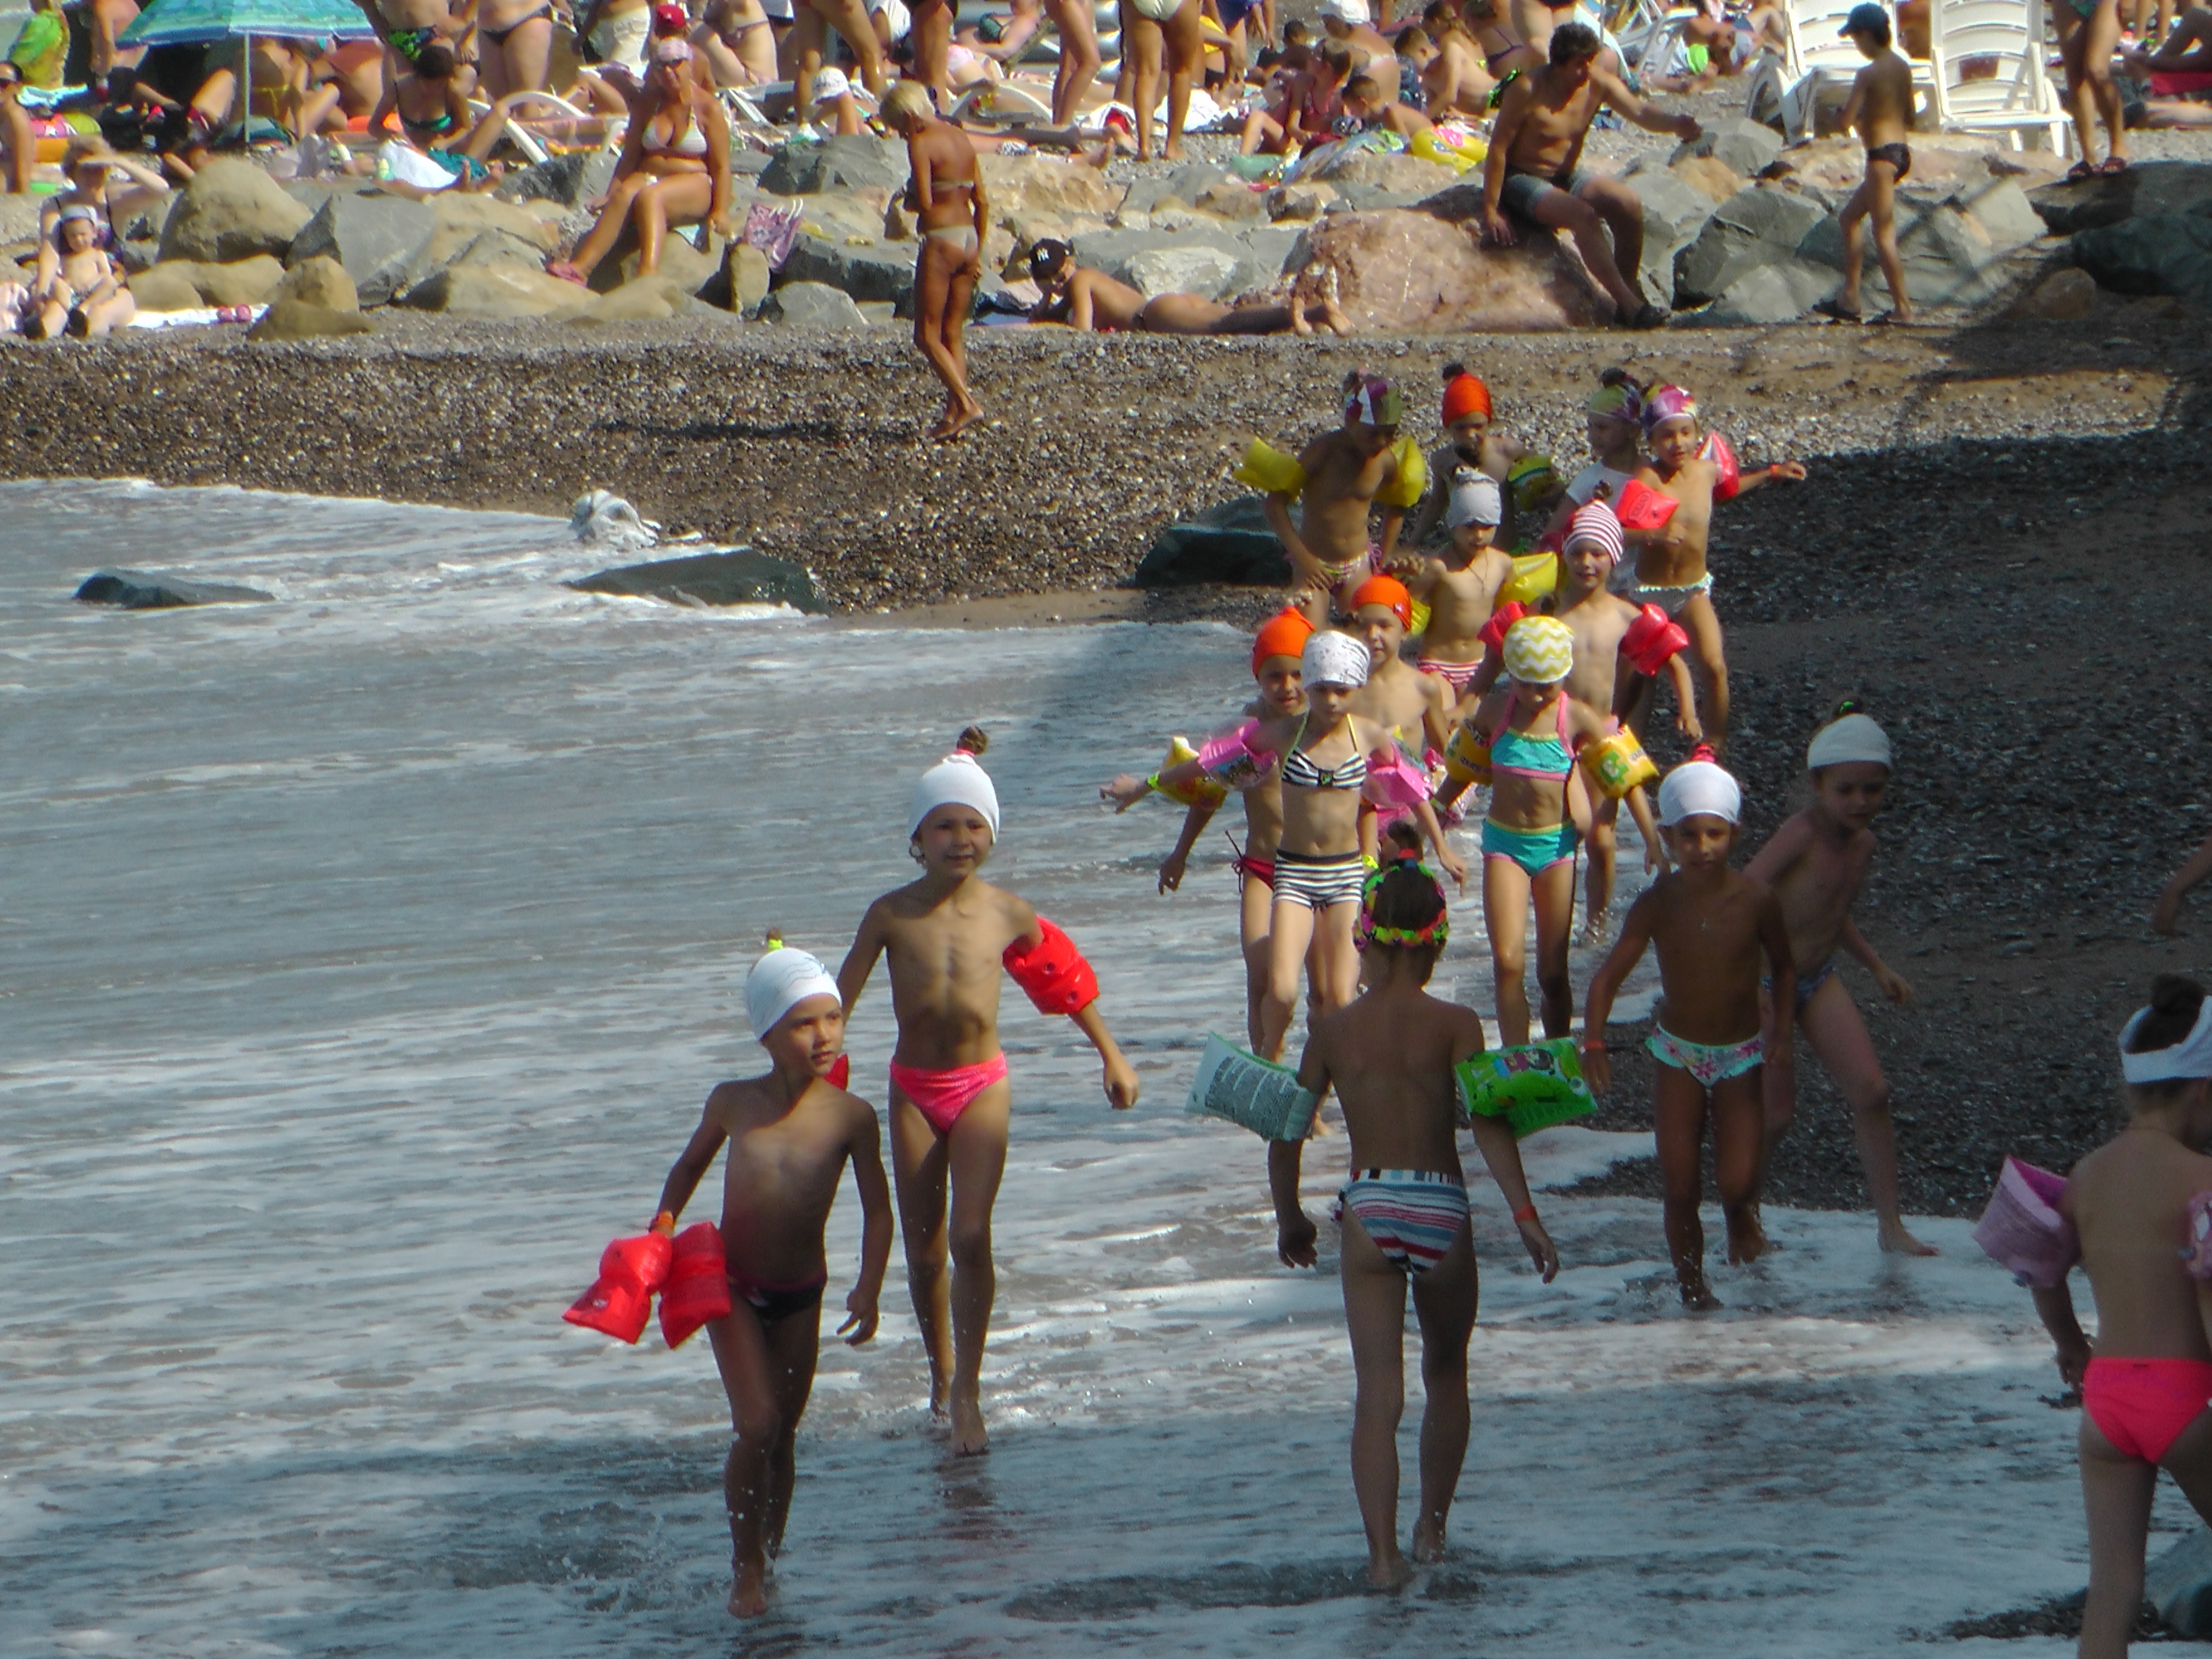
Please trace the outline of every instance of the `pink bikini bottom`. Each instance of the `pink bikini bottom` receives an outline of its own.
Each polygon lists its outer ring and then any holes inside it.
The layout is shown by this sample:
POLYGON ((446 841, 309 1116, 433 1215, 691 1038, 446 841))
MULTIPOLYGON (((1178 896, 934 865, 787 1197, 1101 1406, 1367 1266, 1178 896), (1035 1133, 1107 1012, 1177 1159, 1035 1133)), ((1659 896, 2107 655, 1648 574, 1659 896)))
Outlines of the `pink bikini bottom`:
POLYGON ((1004 1054, 973 1065, 942 1069, 908 1067, 893 1060, 889 1066, 890 1082, 914 1103, 939 1135, 949 1134, 963 1112, 983 1091, 1008 1076, 1008 1066, 1004 1054))

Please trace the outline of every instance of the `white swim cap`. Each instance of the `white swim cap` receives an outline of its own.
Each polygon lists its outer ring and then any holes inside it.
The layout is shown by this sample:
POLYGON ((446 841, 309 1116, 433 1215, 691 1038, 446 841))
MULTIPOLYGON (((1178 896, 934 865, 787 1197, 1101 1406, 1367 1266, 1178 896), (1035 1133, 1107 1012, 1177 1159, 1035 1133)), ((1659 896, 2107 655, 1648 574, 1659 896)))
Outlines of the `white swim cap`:
POLYGON ((800 1001, 817 995, 839 996, 837 985, 817 958, 807 952, 781 945, 779 941, 757 962, 747 975, 745 992, 748 1016, 757 1040, 764 1042, 769 1033, 800 1001))
POLYGON ((1318 631, 1310 635, 1304 647, 1300 663, 1304 685, 1328 684, 1347 689, 1358 689, 1368 682, 1372 659, 1369 646, 1364 641, 1340 632, 1318 631))
POLYGON ((1821 729, 1812 740, 1808 751, 1808 767, 1815 769, 1832 765, 1868 762, 1893 768, 1891 744, 1881 726, 1870 717, 1856 712, 1844 714, 1821 729))
MULTIPOLYGON (((921 775, 915 788, 910 809, 910 837, 918 833, 932 812, 946 805, 966 805, 981 813, 988 823, 994 844, 1000 830, 1000 810, 993 781, 973 755, 964 750, 956 750, 921 775)), ((1363 663, 1365 659, 1365 647, 1361 647, 1363 663)))
POLYGON ((1741 794, 1738 781, 1723 768, 1710 760, 1694 759, 1675 768, 1662 781, 1659 792, 1658 822, 1670 828, 1689 816, 1716 816, 1734 825, 1740 821, 1741 794))
POLYGON ((1461 468, 1453 476, 1446 518, 1448 530, 1470 523, 1497 526, 1503 522, 1502 493, 1497 482, 1487 474, 1474 469, 1461 468))

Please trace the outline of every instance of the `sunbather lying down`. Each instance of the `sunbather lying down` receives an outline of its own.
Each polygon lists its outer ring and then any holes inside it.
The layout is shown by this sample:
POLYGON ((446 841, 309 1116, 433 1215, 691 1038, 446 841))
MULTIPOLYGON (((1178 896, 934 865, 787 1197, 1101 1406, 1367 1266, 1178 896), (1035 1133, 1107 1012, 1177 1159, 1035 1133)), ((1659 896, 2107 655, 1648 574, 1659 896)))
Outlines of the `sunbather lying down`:
POLYGON ((1029 268, 1043 296, 1030 313, 1031 322, 1062 322, 1083 331, 1140 331, 1176 335, 1313 334, 1318 324, 1343 337, 1352 334, 1353 327, 1339 304, 1334 270, 1310 268, 1293 283, 1290 303, 1230 307, 1187 293, 1164 293, 1148 299, 1137 289, 1103 273, 1076 265, 1066 243, 1049 239, 1038 243, 1031 252, 1029 268))

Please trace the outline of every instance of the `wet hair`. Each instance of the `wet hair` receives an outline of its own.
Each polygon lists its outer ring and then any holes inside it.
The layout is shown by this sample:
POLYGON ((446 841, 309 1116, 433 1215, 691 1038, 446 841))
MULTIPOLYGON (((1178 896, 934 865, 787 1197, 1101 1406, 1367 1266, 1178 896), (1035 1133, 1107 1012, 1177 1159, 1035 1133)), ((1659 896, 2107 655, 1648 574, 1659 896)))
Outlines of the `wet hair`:
POLYGON ((1282 33, 1285 48, 1293 46, 1308 44, 1311 39, 1310 30, 1303 21, 1293 19, 1285 24, 1282 33))
MULTIPOLYGON (((2195 1028, 2207 994, 2203 987, 2182 975, 2161 974, 2154 977, 2150 988, 2148 1012, 2132 1034, 2125 1052, 2139 1054, 2169 1048, 2185 1041, 2195 1028)), ((2185 1084, 2195 1079, 2173 1079, 2175 1085, 2185 1084)))
POLYGON ((434 41, 422 46, 415 59, 416 72, 423 78, 439 80, 449 78, 456 70, 457 62, 453 49, 441 42, 434 41))
POLYGON ((1348 48, 1338 42, 1331 41, 1313 56, 1322 64, 1326 66, 1341 81, 1349 77, 1353 58, 1348 48))
POLYGON ((988 734, 980 726, 971 725, 963 728, 955 741, 956 750, 980 757, 987 751, 989 741, 988 734))
POLYGON ((1570 22, 1561 26, 1552 33, 1547 58, 1551 65, 1563 67, 1573 63, 1594 58, 1601 49, 1600 39, 1589 27, 1579 22, 1570 22))
POLYGON ((1365 103, 1385 103, 1382 86, 1370 76, 1364 72, 1352 77, 1344 87, 1342 95, 1346 99, 1357 100, 1365 103))
POLYGON ((1408 26, 1400 31, 1393 41, 1393 51, 1402 57, 1433 45, 1429 36, 1420 26, 1408 26))

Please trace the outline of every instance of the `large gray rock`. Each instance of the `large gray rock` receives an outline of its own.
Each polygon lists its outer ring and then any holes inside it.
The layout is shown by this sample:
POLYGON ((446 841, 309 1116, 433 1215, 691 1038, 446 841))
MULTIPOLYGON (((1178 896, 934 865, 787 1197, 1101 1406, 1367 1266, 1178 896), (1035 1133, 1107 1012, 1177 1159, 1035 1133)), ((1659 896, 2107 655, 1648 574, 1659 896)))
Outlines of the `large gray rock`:
POLYGON ((581 310, 592 302, 586 289, 538 270, 514 264, 460 264, 441 270, 408 289, 400 301, 404 307, 453 315, 501 320, 566 315, 581 310))
POLYGON ((1148 297, 1166 293, 1190 294, 1214 301, 1230 290, 1242 263, 1237 255, 1216 247, 1199 246, 1146 250, 1127 261, 1128 282, 1148 297))
POLYGON ((870 242, 854 245, 803 235, 795 241, 781 272, 787 282, 823 284, 837 289, 855 301, 888 301, 904 307, 910 305, 916 253, 915 244, 870 242))
POLYGON ((98 572, 82 583, 73 596, 77 601, 131 610, 167 609, 221 604, 272 602, 274 595, 243 586, 198 582, 155 573, 119 570, 98 572))
POLYGON ((840 289, 821 283, 801 281, 787 283, 767 295, 758 310, 761 319, 795 329, 816 331, 865 331, 870 325, 850 295, 840 289))
POLYGON ((1169 174, 1138 178, 1130 184, 1119 206, 1124 211, 1150 213, 1164 201, 1178 202, 1188 207, 1196 204, 1200 193, 1234 177, 1219 167, 1203 162, 1189 162, 1169 174))
MULTIPOLYGON (((1909 191, 1899 197, 1899 246, 1907 287, 1915 304, 1968 307, 1996 298, 2011 285, 2004 258, 2015 248, 2036 237, 2039 222, 2018 187, 2008 179, 1936 203, 1909 191)), ((1839 270, 1843 251, 1839 221, 1831 216, 1817 224, 1799 246, 1802 257, 1839 270)), ((1861 227, 1868 299, 1884 306, 1892 302, 1872 249, 1870 231, 1861 227)))
POLYGON ((1247 252, 1244 264, 1236 281, 1239 289, 1270 282, 1291 269, 1290 260, 1304 234, 1300 226, 1255 225, 1237 234, 1236 243, 1247 252))
POLYGON ((311 215, 260 167, 236 159, 219 158, 208 162, 184 188, 164 227, 161 244, 161 258, 223 263, 264 253, 282 258, 311 215))
POLYGON ((747 549, 735 549, 609 569, 565 584, 572 588, 588 592, 653 598, 690 606, 721 606, 751 604, 784 605, 811 614, 825 614, 830 608, 808 572, 791 562, 747 549))
POLYGON ((1784 146, 1780 135, 1759 122, 1740 117, 1719 120, 1705 127, 1698 138, 1681 143, 1669 158, 1670 166, 1692 157, 1712 156, 1745 177, 1755 176, 1779 155, 1784 146))
POLYGON ((2030 192, 2029 199, 2051 234, 2069 234, 2117 223, 2130 217, 2188 212, 2212 198, 2212 164, 2169 161, 2139 162, 2122 173, 2047 185, 2030 192))
POLYGON ((2200 1525, 2145 1565, 2144 1595, 2156 1609, 2161 1620, 2186 1638, 2201 1640, 2212 1637, 2212 1533, 2200 1525))
POLYGON ((764 253, 752 244, 734 240, 725 250, 723 301, 730 310, 747 315, 755 314, 769 293, 772 283, 772 273, 764 253))
POLYGON ((1814 305, 1832 296, 1840 286, 1840 274, 1834 269, 1792 257, 1755 267, 1739 278, 1717 301, 1690 319, 1700 326, 1759 326, 1790 322, 1802 316, 1814 305))
POLYGON ((248 331, 246 339, 255 342, 283 342, 372 333, 375 326, 356 308, 337 308, 290 296, 279 296, 248 331))
POLYGON ((1753 187, 1742 191, 1718 208, 1694 240, 1677 255, 1674 270, 1674 291, 1677 306, 1701 304, 1723 295, 1753 269, 1793 257, 1809 232, 1826 216, 1820 203, 1784 189, 1753 187))
POLYGON ((1648 293, 1664 302, 1674 295, 1675 256, 1696 240, 1717 209, 1711 198, 1673 172, 1655 168, 1631 174, 1624 180, 1643 204, 1645 231, 1640 278, 1648 293))
POLYGON ((318 256, 291 266, 269 296, 271 303, 289 300, 333 311, 353 312, 360 310, 356 288, 341 264, 329 257, 318 256))
POLYGON ((1267 586, 1288 585, 1291 568, 1282 544, 1264 519, 1264 497, 1248 495, 1206 510, 1191 521, 1171 524, 1159 532, 1136 569, 1135 582, 1144 587, 1176 586, 1207 583, 1267 586))
POLYGON ((2197 297, 2212 296, 2212 216, 2197 214, 2170 214, 2130 218, 2112 225, 2076 234, 2071 240, 2075 262, 2091 275, 2100 285, 2125 294, 2197 297))
POLYGON ((428 204, 392 195, 333 195, 292 240, 285 261, 293 267, 320 256, 335 259, 352 279, 359 304, 371 307, 387 303, 410 278, 411 269, 428 243, 436 227, 435 215, 428 204))
POLYGON ((600 151, 576 151, 553 156, 507 174, 491 193, 501 200, 516 203, 534 199, 550 200, 573 208, 592 194, 583 187, 587 164, 600 151))
POLYGON ((819 143, 788 142, 775 155, 759 177, 762 189, 780 195, 812 195, 824 191, 860 186, 876 186, 902 190, 910 173, 904 143, 860 136, 836 136, 819 143))

